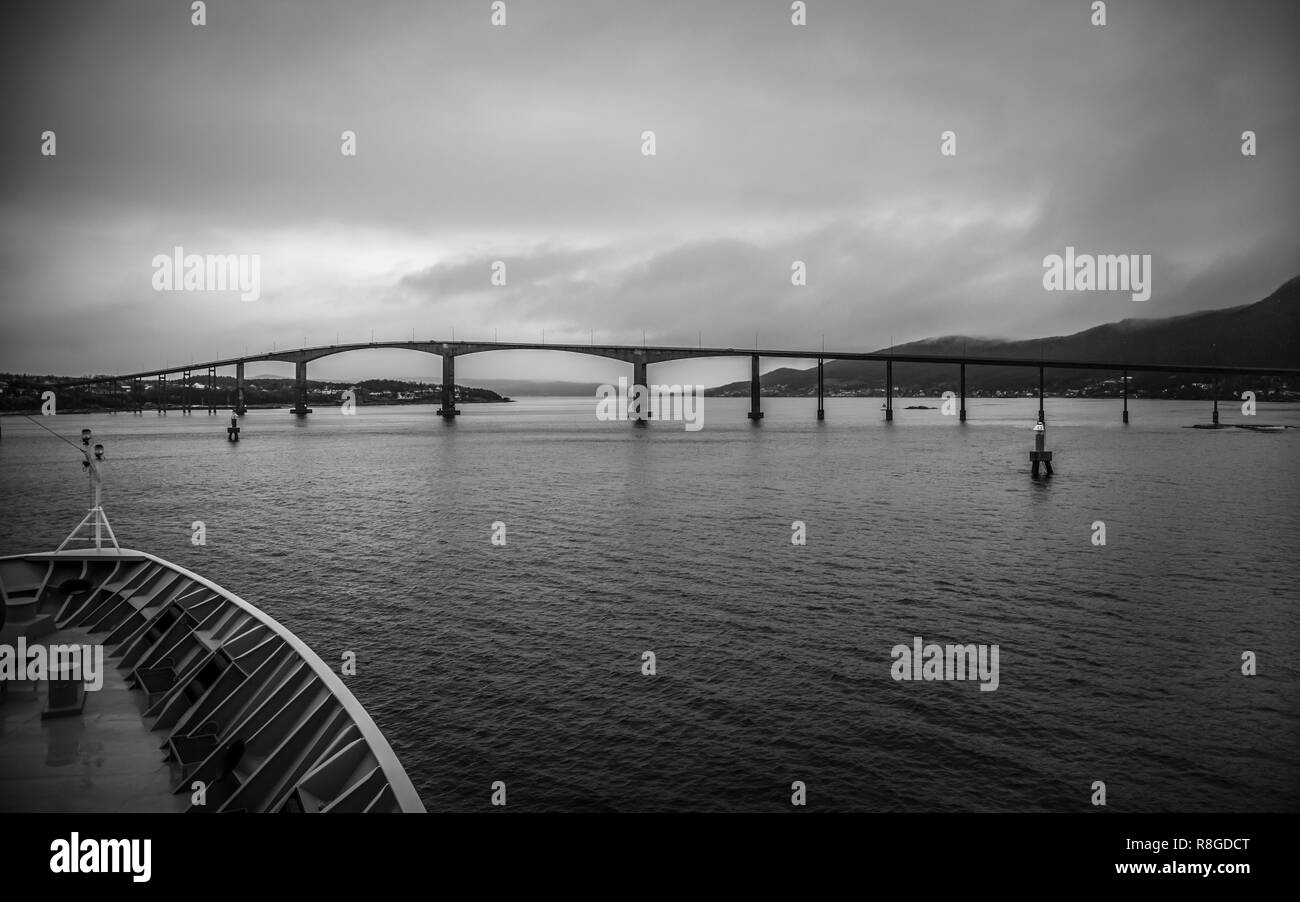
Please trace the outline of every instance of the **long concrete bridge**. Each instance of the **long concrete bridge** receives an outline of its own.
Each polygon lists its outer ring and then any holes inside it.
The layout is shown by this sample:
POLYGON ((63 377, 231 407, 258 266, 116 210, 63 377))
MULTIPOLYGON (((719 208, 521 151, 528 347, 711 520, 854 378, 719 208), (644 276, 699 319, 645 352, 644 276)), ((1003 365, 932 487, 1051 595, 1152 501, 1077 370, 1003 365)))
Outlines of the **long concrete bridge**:
MULTIPOLYGON (((1043 374, 1046 369, 1111 371, 1123 376, 1123 422, 1128 424, 1128 373, 1180 373, 1215 376, 1300 377, 1300 369, 1190 364, 1148 364, 1132 362, 928 355, 887 352, 840 352, 799 350, 578 344, 414 340, 330 345, 271 352, 62 383, 61 387, 133 381, 132 395, 140 398, 139 386, 146 380, 157 380, 159 411, 165 410, 167 377, 179 374, 187 392, 195 373, 207 369, 209 387, 221 368, 235 367, 236 391, 232 410, 240 416, 246 412, 243 384, 246 364, 264 361, 275 361, 295 364, 296 402, 291 412, 298 416, 307 416, 307 363, 336 354, 372 349, 407 349, 442 357, 441 402, 437 414, 448 419, 458 415, 454 394, 455 358, 489 351, 542 350, 591 355, 622 361, 633 365, 633 384, 648 386, 647 369, 651 364, 684 359, 730 357, 751 358, 750 420, 759 420, 763 417, 760 400, 760 358, 815 359, 818 365, 818 419, 825 419, 823 366, 827 360, 869 360, 885 364, 885 420, 893 420, 893 363, 949 364, 959 368, 959 421, 966 421, 966 370, 968 366, 1038 368, 1039 377, 1039 420, 1043 421, 1043 374)), ((205 406, 212 413, 217 409, 210 396, 205 406)), ((1214 421, 1218 418, 1216 398, 1214 421)))

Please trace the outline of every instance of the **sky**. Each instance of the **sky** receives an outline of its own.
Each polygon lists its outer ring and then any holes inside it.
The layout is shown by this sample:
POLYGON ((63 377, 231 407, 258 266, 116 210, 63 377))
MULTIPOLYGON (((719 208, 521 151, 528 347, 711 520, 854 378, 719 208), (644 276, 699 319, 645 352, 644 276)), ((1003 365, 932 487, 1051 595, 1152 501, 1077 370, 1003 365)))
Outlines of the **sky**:
MULTIPOLYGON (((791 2, 505 0, 505 25, 493 26, 491 2, 209 2, 199 27, 187 2, 10 2, 0 43, 4 116, 0 156, 0 371, 71 374, 124 372, 293 346, 411 338, 586 342, 866 350, 941 335, 1022 338, 1065 333, 1129 317, 1156 317, 1255 302, 1300 271, 1298 4, 1293 2, 1111 2, 1099 27, 1090 0, 808 1, 805 26, 792 25, 791 2), (1080 253, 1151 255, 1152 296, 1142 303, 1121 291, 1045 291, 1043 259, 1070 246, 1080 253), (231 291, 154 291, 155 256, 185 253, 258 255, 261 295, 252 302, 231 291), (1256 154, 1242 155, 1244 130, 1256 132, 1256 154), (492 285, 492 262, 505 263, 505 285, 492 285), (805 264, 806 285, 792 285, 793 262, 805 264), (355 155, 343 154, 343 131, 355 133, 355 155), (55 133, 55 155, 42 154, 47 129, 55 133), (655 154, 646 156, 643 132, 654 131, 655 154), (941 153, 946 130, 957 153, 941 153)), ((613 379, 631 366, 581 355, 511 352, 461 358, 456 378, 613 379)), ((313 362, 308 375, 323 379, 441 376, 438 358, 412 352, 367 350, 313 362)), ((653 378, 717 384, 749 375, 744 358, 656 365, 653 378)), ((254 370, 289 375, 293 366, 271 363, 254 370)))

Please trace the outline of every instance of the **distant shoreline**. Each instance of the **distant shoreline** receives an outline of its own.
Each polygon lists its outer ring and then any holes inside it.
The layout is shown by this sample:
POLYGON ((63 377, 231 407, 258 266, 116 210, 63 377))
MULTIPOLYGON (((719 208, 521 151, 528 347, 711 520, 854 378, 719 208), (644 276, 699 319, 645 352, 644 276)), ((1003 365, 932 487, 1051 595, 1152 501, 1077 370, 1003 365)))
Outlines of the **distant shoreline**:
MULTIPOLYGON (((134 408, 111 409, 107 408, 74 408, 59 411, 58 416, 95 414, 134 413, 134 408)), ((438 401, 417 400, 413 401, 392 401, 358 405, 362 407, 438 406, 438 401)), ((1049 400, 1112 403, 1120 399, 1103 397, 1071 397, 1049 394, 1044 397, 1049 400)), ((504 397, 497 400, 487 399, 458 399, 456 405, 515 403, 521 399, 504 397)), ((1193 398, 1139 398, 1129 397, 1130 404, 1140 401, 1155 402, 1202 402, 1207 399, 1193 398)), ((293 404, 246 404, 246 410, 293 410, 293 404)), ((1256 402, 1261 406, 1266 405, 1275 410, 1288 409, 1280 405, 1300 406, 1295 400, 1261 401, 1256 402)), ((526 400, 572 400, 580 396, 557 395, 527 396, 526 400)), ((41 416, 39 409, 30 411, 0 411, 0 416, 41 416)), ((827 396, 825 400, 871 400, 874 396, 827 396)), ((895 410, 939 410, 939 407, 920 405, 904 407, 896 404, 895 410)), ((999 401, 1030 400, 1030 398, 1017 396, 998 398, 974 398, 974 400, 999 401)), ((763 398, 782 398, 807 399, 801 395, 762 395, 763 398)), ((201 405, 193 405, 191 415, 206 413, 207 408, 201 405)), ((229 413, 232 409, 227 404, 216 407, 217 413, 229 413)), ((157 407, 151 405, 140 408, 143 413, 157 412, 157 407)), ((172 405, 166 409, 170 412, 181 412, 180 406, 172 405)), ((723 396, 729 400, 740 400, 733 397, 723 396)), ((930 401, 936 398, 923 398, 930 401)))
MULTIPOLYGON (((137 408, 73 408, 59 411, 57 415, 108 413, 133 413, 137 408)), ((387 401, 380 403, 357 404, 361 407, 400 406, 437 406, 441 403, 436 400, 419 400, 387 401)), ((494 404, 513 403, 516 399, 505 397, 497 399, 458 399, 455 405, 472 404, 494 404)), ((291 402, 278 404, 245 404, 245 410, 292 410, 294 406, 291 402)), ((41 416, 39 408, 31 411, 0 411, 0 416, 41 416)), ((207 405, 197 404, 191 406, 191 414, 208 411, 207 405)), ((138 408, 143 412, 157 411, 159 407, 149 403, 138 408)), ((234 410, 227 404, 216 405, 217 412, 228 412, 234 410)), ((168 411, 182 411, 182 406, 172 404, 167 407, 168 411)), ((330 400, 329 405, 336 405, 336 401, 330 400)))

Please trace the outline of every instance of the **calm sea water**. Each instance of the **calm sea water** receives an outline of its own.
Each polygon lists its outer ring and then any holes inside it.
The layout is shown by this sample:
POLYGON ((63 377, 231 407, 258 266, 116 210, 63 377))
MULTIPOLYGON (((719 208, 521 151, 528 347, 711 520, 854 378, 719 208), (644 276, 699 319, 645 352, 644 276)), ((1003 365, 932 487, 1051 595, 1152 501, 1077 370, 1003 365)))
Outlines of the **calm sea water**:
MULTIPOLYGON (((224 440, 228 416, 64 415, 42 421, 70 438, 89 426, 108 447, 106 508, 121 541, 197 571, 268 611, 335 665, 353 650, 359 671, 347 682, 391 741, 431 811, 488 809, 492 781, 506 781, 510 810, 789 810, 792 781, 806 783, 810 809, 870 811, 1086 811, 1097 779, 1114 811, 1255 811, 1300 809, 1300 663, 1296 612, 1300 513, 1300 429, 1277 434, 1183 429, 1210 416, 1204 402, 1132 402, 1132 426, 1122 427, 1117 402, 1048 400, 1048 447, 1056 451, 1056 477, 1036 484, 1027 475, 1036 400, 972 400, 966 427, 934 411, 897 411, 894 425, 883 424, 878 399, 830 399, 821 425, 811 399, 764 399, 765 421, 752 427, 743 400, 707 399, 704 430, 596 422, 593 401, 548 399, 463 407, 459 423, 444 425, 430 407, 319 409, 304 422, 283 410, 250 412, 238 445, 224 440), (976 682, 895 682, 891 649, 914 639, 1000 646, 999 688, 981 693, 976 682), (1242 651, 1258 655, 1258 676, 1240 674, 1242 651), (807 523, 807 546, 791 545, 793 520, 807 523), (205 522, 207 546, 190 544, 194 520, 205 522), (655 652, 657 675, 641 675, 643 651, 655 652), (1095 520, 1105 521, 1107 545, 1091 544, 1095 520), (491 544, 493 522, 506 524, 506 546, 491 544)), ((85 512, 87 492, 77 453, 25 420, 4 417, 0 451, 0 554, 52 549, 85 512)), ((1300 425, 1300 408, 1264 405, 1255 421, 1300 425)), ((1229 403, 1223 422, 1249 422, 1229 403)))

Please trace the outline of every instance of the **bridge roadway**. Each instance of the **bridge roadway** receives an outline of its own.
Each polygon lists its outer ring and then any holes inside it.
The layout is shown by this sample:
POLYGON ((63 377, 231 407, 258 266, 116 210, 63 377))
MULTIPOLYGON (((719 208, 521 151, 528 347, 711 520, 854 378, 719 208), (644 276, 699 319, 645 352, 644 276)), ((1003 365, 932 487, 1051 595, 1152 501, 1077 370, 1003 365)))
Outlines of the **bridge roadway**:
MULTIPOLYGON (((1043 375, 1045 369, 1099 370, 1123 374, 1123 422, 1128 423, 1128 374, 1133 372, 1184 373, 1212 376, 1238 375, 1299 377, 1300 369, 1190 364, 1149 364, 1130 362, 908 354, 895 352, 848 352, 769 349, 533 343, 527 342, 419 341, 412 340, 329 345, 263 353, 63 383, 59 388, 129 380, 136 384, 131 392, 138 400, 137 384, 148 378, 159 381, 158 410, 166 410, 166 376, 179 373, 186 388, 185 408, 188 412, 188 388, 194 371, 207 369, 210 383, 219 368, 234 366, 236 371, 235 414, 245 414, 243 385, 245 364, 273 360, 295 364, 296 402, 291 411, 299 416, 307 415, 307 363, 336 354, 372 349, 408 349, 442 357, 441 403, 437 414, 450 418, 459 414, 454 402, 455 357, 501 350, 546 350, 599 356, 633 364, 633 385, 648 385, 647 366, 673 360, 735 356, 751 358, 751 408, 747 416, 753 420, 761 419, 759 368, 760 358, 815 359, 818 363, 818 419, 824 419, 824 364, 826 360, 868 360, 884 362, 886 373, 885 420, 892 420, 893 363, 951 364, 959 367, 959 420, 965 423, 965 375, 967 366, 1030 367, 1039 369, 1039 420, 1043 421, 1043 375)), ((215 413, 216 408, 209 399, 208 410, 215 413)))

